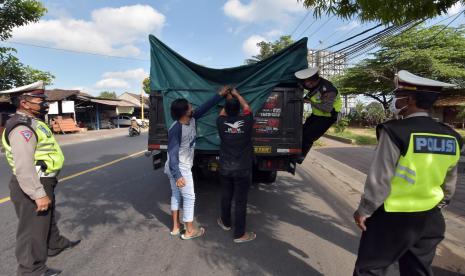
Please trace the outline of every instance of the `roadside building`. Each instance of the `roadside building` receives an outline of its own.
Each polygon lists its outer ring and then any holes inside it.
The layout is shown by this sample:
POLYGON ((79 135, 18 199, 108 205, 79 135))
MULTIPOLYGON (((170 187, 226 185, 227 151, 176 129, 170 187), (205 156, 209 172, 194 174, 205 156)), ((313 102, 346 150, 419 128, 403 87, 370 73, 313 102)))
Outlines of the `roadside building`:
POLYGON ((435 118, 442 122, 452 125, 457 128, 465 129, 465 118, 460 116, 460 112, 465 112, 465 93, 456 93, 446 93, 440 97, 440 99, 434 104, 433 114, 435 118))
POLYGON ((133 113, 136 106, 132 103, 121 99, 106 99, 92 96, 81 91, 77 96, 76 113, 77 122, 78 126, 93 129, 112 128, 119 127, 118 123, 119 121, 114 119, 120 115, 125 114, 129 116, 133 113))
POLYGON ((150 101, 148 96, 144 95, 126 92, 117 97, 119 98, 117 99, 123 100, 130 103, 134 105, 134 112, 132 115, 138 118, 141 118, 142 107, 141 104, 141 96, 143 97, 144 107, 143 106, 144 112, 144 118, 148 118, 150 101))

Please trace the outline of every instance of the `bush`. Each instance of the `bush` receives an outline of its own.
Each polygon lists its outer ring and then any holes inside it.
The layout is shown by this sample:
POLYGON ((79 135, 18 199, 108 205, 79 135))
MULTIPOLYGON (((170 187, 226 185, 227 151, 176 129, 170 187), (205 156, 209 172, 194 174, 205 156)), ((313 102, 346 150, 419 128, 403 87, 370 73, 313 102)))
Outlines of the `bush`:
POLYGON ((354 108, 353 107, 348 115, 348 118, 350 122, 351 125, 361 127, 363 123, 363 120, 365 116, 365 105, 363 102, 359 101, 358 100, 354 108))
POLYGON ((386 116, 385 111, 383 105, 377 102, 373 102, 366 106, 366 112, 365 123, 369 126, 373 126, 377 125, 382 122, 386 119, 386 116))
POLYGON ((349 124, 349 119, 347 118, 341 118, 334 126, 335 131, 336 133, 340 133, 344 132, 347 127, 349 124))
POLYGON ((386 119, 386 116, 384 108, 382 104, 377 102, 372 102, 366 105, 359 101, 351 111, 348 116, 350 120, 350 125, 353 126, 361 127, 365 126, 372 127, 382 122, 386 119))

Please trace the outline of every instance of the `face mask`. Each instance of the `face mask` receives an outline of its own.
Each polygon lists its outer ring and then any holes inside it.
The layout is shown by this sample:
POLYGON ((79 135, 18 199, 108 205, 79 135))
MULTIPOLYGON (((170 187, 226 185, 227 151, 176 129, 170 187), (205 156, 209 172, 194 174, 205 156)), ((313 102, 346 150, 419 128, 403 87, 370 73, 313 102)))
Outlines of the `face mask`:
POLYGON ((40 103, 36 103, 26 100, 28 102, 32 104, 39 105, 39 110, 35 112, 37 112, 41 115, 46 115, 48 113, 49 107, 49 103, 44 101, 43 101, 40 103))
POLYGON ((392 101, 390 106, 390 110, 394 115, 398 116, 401 111, 407 107, 408 106, 405 106, 401 108, 400 109, 396 107, 396 102, 401 99, 408 98, 406 97, 397 98, 395 97, 392 101))

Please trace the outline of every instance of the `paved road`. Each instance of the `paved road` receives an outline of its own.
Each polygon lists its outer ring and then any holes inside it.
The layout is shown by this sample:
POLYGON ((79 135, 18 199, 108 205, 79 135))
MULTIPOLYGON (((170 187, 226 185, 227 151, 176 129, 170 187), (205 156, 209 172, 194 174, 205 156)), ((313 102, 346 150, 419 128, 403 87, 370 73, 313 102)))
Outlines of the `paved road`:
MULTIPOLYGON (((333 158, 367 175, 369 171, 374 153, 374 147, 364 147, 348 146, 338 142, 330 141, 328 146, 317 149, 317 151, 333 158)), ((459 164, 459 176, 456 191, 452 203, 448 206, 448 210, 463 218, 465 221, 465 161, 462 156, 462 160, 459 164)))
MULTIPOLYGON (((216 181, 196 184, 197 199, 196 218, 207 230, 206 236, 201 239, 187 242, 169 236, 169 203, 170 191, 167 179, 161 171, 153 171, 149 160, 143 156, 137 156, 61 183, 57 192, 59 225, 63 233, 70 238, 83 238, 83 243, 79 247, 48 260, 49 266, 64 269, 64 275, 349 275, 353 266, 359 237, 351 219, 353 208, 338 189, 330 174, 306 161, 305 166, 297 170, 297 175, 279 174, 277 183, 273 185, 256 185, 251 188, 249 200, 249 228, 257 232, 258 238, 254 243, 239 245, 234 244, 230 233, 225 233, 216 226, 219 188, 216 181)), ((123 137, 63 147, 67 160, 62 177, 94 167, 144 149, 146 142, 146 135, 133 138, 123 137)), ((14 253, 16 220, 11 202, 0 204, 0 231, 2 238, 0 245, 0 275, 14 275, 15 267, 14 253)), ((8 195, 7 183, 10 176, 3 159, 0 164, 0 199, 8 195)), ((442 275, 448 275, 443 268, 435 268, 442 275)))

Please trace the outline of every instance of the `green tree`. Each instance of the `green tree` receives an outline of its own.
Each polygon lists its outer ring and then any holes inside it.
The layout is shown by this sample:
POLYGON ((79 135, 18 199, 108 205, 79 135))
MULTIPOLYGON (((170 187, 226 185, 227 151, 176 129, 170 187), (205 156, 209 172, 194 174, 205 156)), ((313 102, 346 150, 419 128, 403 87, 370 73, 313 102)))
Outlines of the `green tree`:
POLYGON ((367 96, 380 102, 386 110, 391 100, 394 87, 393 80, 396 72, 403 69, 425 77, 457 84, 459 88, 465 86, 465 24, 456 28, 440 26, 435 26, 427 28, 415 28, 385 41, 381 42, 380 49, 369 58, 363 60, 354 66, 346 70, 345 74, 338 76, 333 79, 342 94, 357 94, 367 96))
POLYGON ((252 64, 258 62, 267 58, 292 44, 294 42, 289 34, 284 36, 282 36, 277 40, 273 42, 268 42, 264 41, 257 43, 257 45, 260 49, 260 53, 258 55, 254 56, 250 59, 245 60, 246 65, 247 64, 252 64))
POLYGON ((16 50, 12 48, 4 48, 0 47, 0 90, 8 89, 14 87, 30 84, 30 83, 41 80, 47 85, 50 85, 53 81, 55 77, 51 73, 38 70, 25 65, 19 61, 19 59, 12 54, 16 52, 16 50))
POLYGON ((143 81, 142 83, 143 89, 145 93, 150 94, 150 77, 146 77, 143 81))
POLYGON ((117 96, 115 92, 106 91, 102 91, 99 95, 98 97, 100 98, 111 99, 117 99, 117 96))
POLYGON ((357 101, 354 108, 351 111, 348 115, 349 120, 352 125, 356 124, 359 127, 363 126, 362 125, 365 114, 366 107, 364 103, 360 101, 357 101))
POLYGON ((324 14, 328 15, 332 14, 344 19, 357 18, 363 22, 370 21, 380 22, 386 24, 392 23, 395 24, 401 24, 409 21, 435 17, 446 13, 449 8, 460 2, 465 5, 465 0, 398 0, 394 1, 376 0, 341 0, 337 1, 331 0, 298 0, 298 2, 302 2, 306 8, 313 9, 315 17, 320 17, 324 14))
POLYGON ((46 13, 46 9, 39 1, 31 0, 0 0, 0 40, 5 40, 11 37, 12 30, 16 27, 25 25, 32 22, 36 22, 46 13))
POLYGON ((386 117, 386 114, 384 109, 382 105, 378 102, 372 102, 366 106, 366 113, 365 120, 369 127, 370 126, 375 126, 384 121, 386 117))
MULTIPOLYGON (((21 63, 15 55, 16 51, 14 48, 0 47, 0 90, 9 89, 13 87, 25 85, 35 81, 42 80, 47 84, 51 84, 55 77, 51 73, 38 70, 30 67, 21 63)), ((38 1, 32 0, 0 0, 0 41, 4 41, 11 37, 12 30, 16 27, 22 26, 32 22, 36 22, 45 14, 46 10, 42 4, 38 1)))

